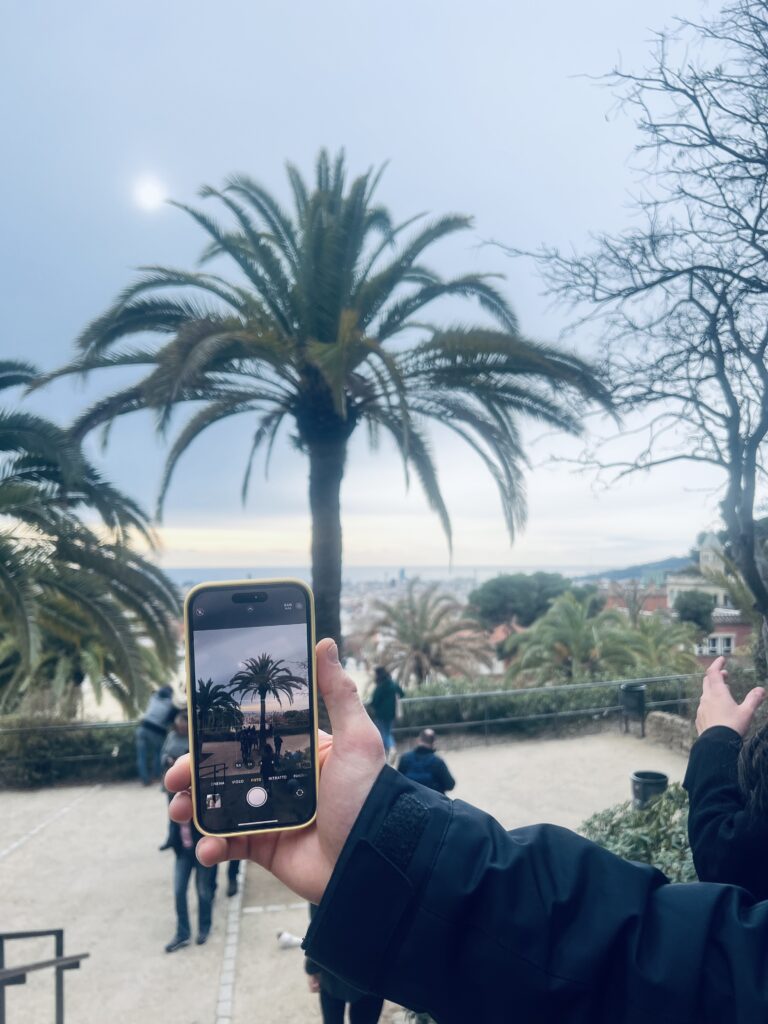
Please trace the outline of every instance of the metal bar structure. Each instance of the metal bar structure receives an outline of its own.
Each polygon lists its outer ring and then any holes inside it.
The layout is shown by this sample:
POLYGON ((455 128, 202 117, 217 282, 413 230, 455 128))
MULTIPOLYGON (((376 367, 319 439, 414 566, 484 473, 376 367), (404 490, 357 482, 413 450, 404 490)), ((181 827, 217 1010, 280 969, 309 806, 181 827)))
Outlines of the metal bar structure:
POLYGON ((79 969, 81 962, 89 957, 89 952, 64 956, 64 929, 50 929, 18 932, 0 933, 0 1024, 6 1024, 6 1007, 5 992, 6 986, 24 984, 28 974, 40 970, 55 969, 55 1024, 64 1024, 64 971, 79 969), (5 967, 5 942, 35 938, 54 937, 54 958, 9 967, 5 967))

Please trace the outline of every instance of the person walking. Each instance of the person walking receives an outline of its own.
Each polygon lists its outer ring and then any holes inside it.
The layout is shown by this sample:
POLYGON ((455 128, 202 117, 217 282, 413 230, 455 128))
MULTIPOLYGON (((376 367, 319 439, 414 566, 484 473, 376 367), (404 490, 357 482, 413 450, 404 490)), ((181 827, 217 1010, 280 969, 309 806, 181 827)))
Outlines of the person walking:
POLYGON ((408 778, 444 795, 455 787, 455 781, 444 760, 435 753, 436 734, 430 727, 419 732, 417 745, 410 751, 402 755, 397 767, 400 772, 408 778))
MULTIPOLYGON (((176 933, 165 947, 166 953, 174 952, 190 944, 191 934, 187 894, 191 874, 195 874, 198 903, 198 927, 197 944, 201 945, 206 942, 211 928, 212 912, 217 866, 205 867, 197 859, 195 853, 196 845, 202 837, 191 822, 177 823, 172 821, 167 843, 175 852, 174 883, 174 896, 176 915, 176 933)), ((183 710, 176 714, 173 732, 168 736, 163 748, 162 757, 171 767, 178 758, 189 751, 187 711, 183 710)))
POLYGON ((276 730, 274 733, 273 740, 275 752, 275 764, 279 766, 283 742, 283 738, 276 730))
MULTIPOLYGON (((160 755, 160 761, 163 773, 171 767, 179 757, 188 752, 189 748, 188 733, 188 714, 185 708, 176 712, 172 727, 164 740, 160 755)), ((166 838, 158 850, 162 851, 172 848, 172 831, 169 823, 166 838)), ((169 802, 173 795, 163 786, 169 802)))
POLYGON ((389 672, 382 666, 377 666, 374 671, 374 689, 369 704, 371 716, 381 735, 388 760, 390 752, 394 747, 394 740, 392 734, 392 724, 396 716, 397 704, 397 699, 405 696, 404 691, 393 679, 389 672))
POLYGON ((138 775, 143 785, 148 786, 153 781, 161 779, 162 767, 160 758, 163 744, 176 712, 173 703, 173 692, 171 687, 166 685, 159 688, 152 694, 146 709, 136 729, 135 737, 138 775))

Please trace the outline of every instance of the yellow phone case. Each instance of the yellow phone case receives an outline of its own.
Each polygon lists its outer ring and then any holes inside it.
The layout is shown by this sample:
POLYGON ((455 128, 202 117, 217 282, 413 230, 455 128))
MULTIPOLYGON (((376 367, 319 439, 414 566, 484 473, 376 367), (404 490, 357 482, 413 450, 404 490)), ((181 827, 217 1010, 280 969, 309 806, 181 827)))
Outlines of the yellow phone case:
POLYGON ((318 733, 318 708, 315 648, 316 644, 314 598, 311 588, 303 580, 287 577, 218 581, 197 583, 187 594, 184 603, 184 623, 187 699, 190 747, 192 811, 195 828, 203 835, 226 838, 240 836, 258 835, 307 828, 315 821, 317 813, 317 797, 319 786, 318 733), (198 819, 196 782, 197 768, 195 755, 196 745, 196 725, 192 700, 193 680, 191 676, 189 606, 194 595, 203 590, 223 589, 235 586, 254 587, 277 584, 291 584, 299 586, 307 594, 309 614, 312 676, 311 700, 314 711, 311 737, 313 754, 315 785, 315 812, 308 821, 300 824, 223 833, 219 832, 213 833, 203 828, 198 819))

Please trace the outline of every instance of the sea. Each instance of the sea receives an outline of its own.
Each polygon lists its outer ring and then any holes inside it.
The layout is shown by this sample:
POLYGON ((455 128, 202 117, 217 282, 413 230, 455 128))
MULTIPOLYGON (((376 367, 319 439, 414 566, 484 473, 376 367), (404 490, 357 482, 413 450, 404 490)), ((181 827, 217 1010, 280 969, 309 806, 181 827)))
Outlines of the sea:
MULTIPOLYGON (((558 572, 573 580, 597 571, 595 566, 504 566, 495 565, 471 566, 467 565, 441 566, 354 566, 344 566, 342 576, 343 586, 350 587, 367 583, 384 583, 403 582, 409 579, 418 579, 431 582, 471 581, 477 585, 501 573, 531 573, 537 571, 558 572)), ((185 590, 199 582, 244 579, 261 579, 279 577, 292 577, 311 582, 311 569, 307 566, 272 566, 227 567, 177 567, 165 569, 166 574, 180 587, 185 590)))

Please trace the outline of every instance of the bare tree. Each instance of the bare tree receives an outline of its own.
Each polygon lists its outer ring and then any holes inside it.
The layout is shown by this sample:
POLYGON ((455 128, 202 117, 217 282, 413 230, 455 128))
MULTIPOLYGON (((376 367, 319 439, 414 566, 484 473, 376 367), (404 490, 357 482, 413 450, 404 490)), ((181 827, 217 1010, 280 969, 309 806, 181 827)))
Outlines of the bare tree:
POLYGON ((639 76, 616 69, 606 78, 619 94, 620 105, 636 114, 641 140, 636 150, 644 173, 631 227, 616 235, 599 235, 590 253, 574 256, 546 246, 536 254, 550 294, 578 311, 578 323, 599 321, 618 411, 625 414, 643 410, 647 417, 640 451, 627 461, 596 460, 621 475, 679 462, 703 463, 717 470, 730 557, 746 582, 763 619, 763 638, 768 637, 768 570, 764 533, 756 526, 756 511, 766 474, 765 443, 768 432, 768 8, 768 0, 732 0, 714 20, 701 23, 678 21, 675 31, 656 36, 652 65, 639 76))

